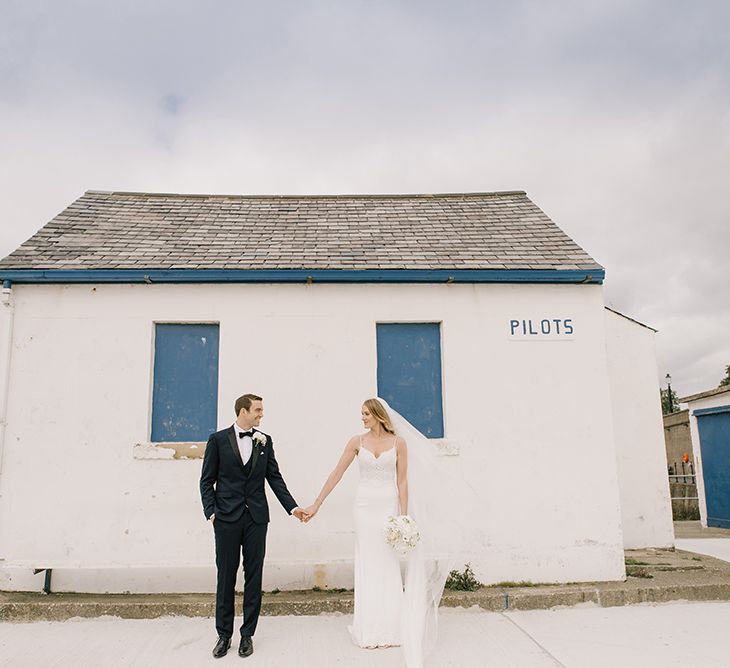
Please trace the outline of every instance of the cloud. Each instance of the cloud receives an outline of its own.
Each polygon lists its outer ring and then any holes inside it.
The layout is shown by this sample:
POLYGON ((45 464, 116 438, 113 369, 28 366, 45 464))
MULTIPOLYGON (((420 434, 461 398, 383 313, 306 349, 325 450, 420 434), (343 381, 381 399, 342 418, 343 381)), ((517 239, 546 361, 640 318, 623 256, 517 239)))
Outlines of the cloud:
POLYGON ((607 268, 606 298, 615 308, 658 328, 659 377, 670 371, 682 395, 715 386, 729 362, 726 250, 730 241, 730 206, 724 192, 730 171, 730 51, 723 27, 730 21, 730 5, 724 2, 450 2, 240 2, 76 2, 10 3, 0 33, 0 177, 10 193, 0 204, 0 255, 9 252, 86 189, 238 193, 428 192, 526 189, 536 203, 607 268))

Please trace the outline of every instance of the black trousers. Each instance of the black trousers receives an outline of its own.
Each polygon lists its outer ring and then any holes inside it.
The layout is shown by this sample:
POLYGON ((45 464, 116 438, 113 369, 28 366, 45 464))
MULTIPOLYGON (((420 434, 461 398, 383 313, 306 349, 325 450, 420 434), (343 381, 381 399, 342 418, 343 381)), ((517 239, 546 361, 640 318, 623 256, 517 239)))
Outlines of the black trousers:
POLYGON ((267 523, 260 524, 254 523, 247 508, 240 519, 234 522, 215 519, 214 523, 217 575, 216 606, 216 629, 220 637, 232 638, 235 612, 235 584, 241 557, 243 554, 244 587, 243 608, 243 623, 240 629, 241 636, 254 636, 261 608, 263 567, 265 554, 267 523))

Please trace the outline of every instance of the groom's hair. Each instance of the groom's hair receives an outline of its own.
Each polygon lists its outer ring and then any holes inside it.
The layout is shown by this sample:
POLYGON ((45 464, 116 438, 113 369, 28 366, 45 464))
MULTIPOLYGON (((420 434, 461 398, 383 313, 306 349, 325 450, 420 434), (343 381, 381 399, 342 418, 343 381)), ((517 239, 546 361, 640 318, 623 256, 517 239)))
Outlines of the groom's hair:
POLYGON ((242 408, 248 411, 252 405, 253 401, 262 401, 262 397, 250 393, 240 396, 236 401, 234 407, 236 418, 238 416, 242 408))

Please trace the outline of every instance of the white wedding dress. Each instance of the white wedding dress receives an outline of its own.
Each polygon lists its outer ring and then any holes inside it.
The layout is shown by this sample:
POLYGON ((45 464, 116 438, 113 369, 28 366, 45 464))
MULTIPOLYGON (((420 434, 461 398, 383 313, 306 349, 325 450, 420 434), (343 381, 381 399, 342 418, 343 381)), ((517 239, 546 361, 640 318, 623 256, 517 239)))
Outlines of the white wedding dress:
POLYGON ((401 619, 404 592, 399 557, 396 551, 385 542, 384 527, 388 516, 399 514, 399 504, 396 480, 396 463, 397 457, 394 436, 392 447, 376 457, 371 451, 363 447, 361 437, 358 458, 360 478, 354 505, 355 536, 356 540, 354 566, 354 622, 349 629, 355 643, 362 648, 388 647, 401 644, 401 619))
POLYGON ((399 515, 399 505, 396 472, 397 453, 395 443, 378 457, 362 446, 362 436, 358 453, 360 477, 354 507, 356 543, 354 567, 354 620, 349 629, 355 644, 368 648, 401 645, 405 668, 422 668, 426 657, 435 646, 438 632, 438 608, 448 573, 461 553, 465 534, 459 516, 471 501, 459 493, 466 488, 462 477, 454 477, 431 442, 383 399, 379 399, 387 410, 397 436, 405 440, 408 455, 408 513, 417 523, 420 536, 419 544, 405 556, 405 578, 401 577, 400 555, 385 542, 384 526, 389 515, 399 515))

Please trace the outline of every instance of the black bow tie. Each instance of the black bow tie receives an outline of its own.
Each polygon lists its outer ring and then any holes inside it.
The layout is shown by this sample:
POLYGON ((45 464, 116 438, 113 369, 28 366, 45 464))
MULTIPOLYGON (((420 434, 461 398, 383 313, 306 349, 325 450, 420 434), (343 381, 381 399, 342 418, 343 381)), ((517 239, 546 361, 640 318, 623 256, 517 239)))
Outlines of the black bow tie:
POLYGON ((253 438, 253 430, 251 431, 242 431, 238 433, 239 438, 242 438, 246 436, 253 438))

